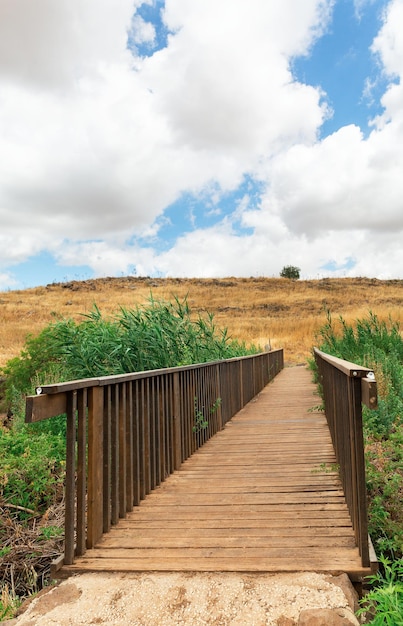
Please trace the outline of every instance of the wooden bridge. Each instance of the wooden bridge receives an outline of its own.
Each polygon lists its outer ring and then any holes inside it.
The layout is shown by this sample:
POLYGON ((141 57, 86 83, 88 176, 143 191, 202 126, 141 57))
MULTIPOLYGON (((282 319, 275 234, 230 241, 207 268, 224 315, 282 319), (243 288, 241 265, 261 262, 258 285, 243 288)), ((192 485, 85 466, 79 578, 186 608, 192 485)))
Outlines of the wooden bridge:
POLYGON ((27 421, 38 421, 64 412, 68 413, 65 552, 54 567, 63 567, 64 572, 101 571, 208 571, 287 572, 291 571, 346 572, 355 580, 369 573, 376 560, 368 538, 361 408, 361 401, 373 407, 376 402, 376 384, 370 370, 315 351, 326 405, 326 415, 311 374, 306 367, 283 368, 282 350, 253 356, 188 367, 69 382, 37 389, 38 395, 27 398, 27 421))

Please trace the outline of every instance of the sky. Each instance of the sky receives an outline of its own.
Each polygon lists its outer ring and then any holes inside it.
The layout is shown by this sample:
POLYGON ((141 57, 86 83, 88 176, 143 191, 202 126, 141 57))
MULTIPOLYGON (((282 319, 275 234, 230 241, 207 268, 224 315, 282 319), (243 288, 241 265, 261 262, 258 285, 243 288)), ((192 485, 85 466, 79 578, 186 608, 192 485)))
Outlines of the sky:
POLYGON ((253 276, 277 277, 285 265, 299 266, 302 279, 365 276, 382 279, 403 278, 403 0, 175 0, 0 0, 0 289, 4 291, 52 283, 108 276, 200 277, 253 276))

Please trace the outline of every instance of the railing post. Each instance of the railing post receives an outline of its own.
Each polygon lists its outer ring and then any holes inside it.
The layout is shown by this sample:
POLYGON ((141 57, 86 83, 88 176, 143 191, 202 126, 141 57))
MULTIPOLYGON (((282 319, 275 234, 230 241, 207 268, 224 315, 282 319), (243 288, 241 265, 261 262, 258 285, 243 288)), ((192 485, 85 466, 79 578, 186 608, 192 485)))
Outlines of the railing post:
POLYGON ((67 398, 67 422, 66 445, 66 473, 65 496, 65 539, 64 562, 67 566, 74 562, 74 554, 75 550, 74 539, 75 517, 75 455, 76 425, 77 391, 69 391, 67 398))
POLYGON ((108 413, 110 418, 111 446, 111 524, 116 525, 119 519, 119 454, 120 456, 119 447, 119 384, 111 384, 108 388, 110 395, 110 401, 108 400, 108 413))
POLYGON ((126 446, 127 450, 126 457, 126 511, 129 512, 133 509, 134 491, 134 481, 133 472, 134 460, 133 437, 133 401, 132 384, 128 382, 125 389, 126 401, 126 446))
POLYGON ((174 421, 174 469, 177 470, 180 468, 182 462, 181 423, 180 391, 179 380, 179 373, 175 372, 173 375, 173 382, 174 386, 173 395, 173 409, 174 413, 173 417, 174 421))
POLYGON ((217 412, 217 431, 221 431, 223 427, 222 412, 222 406, 221 385, 220 372, 220 368, 217 363, 215 367, 216 377, 215 381, 216 385, 216 401, 218 401, 217 412))
POLYGON ((103 518, 103 533, 109 532, 111 526, 112 518, 111 508, 112 494, 111 484, 112 480, 112 470, 111 472, 112 456, 112 399, 111 395, 112 391, 110 384, 104 388, 104 416, 103 439, 103 518))
POLYGON ((363 441, 362 403, 361 378, 349 378, 349 387, 350 405, 352 409, 352 418, 350 424, 350 440, 352 464, 353 484, 353 496, 356 501, 354 527, 357 543, 360 553, 363 566, 370 566, 368 535, 367 502, 365 472, 365 461, 363 441))
POLYGON ((77 501, 77 510, 76 533, 77 537, 76 556, 84 555, 86 548, 86 512, 87 474, 87 389, 80 389, 78 396, 78 407, 77 446, 77 477, 76 481, 77 501))
POLYGON ((239 361, 239 384, 240 404, 241 409, 244 405, 244 380, 243 361, 239 361))
POLYGON ((127 478, 126 471, 127 458, 126 435, 126 383, 122 383, 119 387, 119 518, 125 518, 127 505, 126 504, 126 482, 127 478))
POLYGON ((103 398, 103 387, 98 386, 90 388, 88 402, 88 509, 87 548, 93 548, 103 533, 103 496, 102 492, 103 482, 103 411, 104 407, 103 398))

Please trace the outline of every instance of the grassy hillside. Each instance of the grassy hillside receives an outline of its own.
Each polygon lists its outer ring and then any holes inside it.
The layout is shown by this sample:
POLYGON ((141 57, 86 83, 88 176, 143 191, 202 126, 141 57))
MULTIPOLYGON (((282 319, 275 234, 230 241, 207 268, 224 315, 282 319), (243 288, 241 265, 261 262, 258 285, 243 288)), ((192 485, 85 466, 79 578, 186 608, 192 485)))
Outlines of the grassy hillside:
POLYGON ((402 320, 403 280, 382 281, 364 278, 299 281, 277 278, 176 279, 123 277, 58 283, 21 291, 0 292, 0 368, 12 357, 18 355, 28 333, 36 334, 51 321, 58 317, 72 317, 78 321, 81 314, 90 311, 95 303, 104 314, 111 314, 121 306, 130 307, 144 303, 152 294, 157 299, 172 299, 173 295, 182 298, 187 295, 189 305, 195 313, 206 310, 214 314, 216 326, 227 327, 231 336, 239 340, 264 346, 269 343, 273 348, 284 347, 286 361, 293 363, 304 361, 310 353, 317 331, 325 321, 325 308, 330 309, 334 317, 342 315, 347 322, 363 317, 372 309, 382 320, 391 315, 394 320, 402 320))

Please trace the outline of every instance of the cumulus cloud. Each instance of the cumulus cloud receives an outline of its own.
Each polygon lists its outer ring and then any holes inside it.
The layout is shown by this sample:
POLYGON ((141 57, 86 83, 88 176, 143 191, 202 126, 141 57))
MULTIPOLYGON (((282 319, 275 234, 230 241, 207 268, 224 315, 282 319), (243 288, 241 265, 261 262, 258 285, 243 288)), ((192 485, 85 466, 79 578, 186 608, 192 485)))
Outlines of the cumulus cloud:
POLYGON ((271 153, 298 138, 304 141, 312 141, 323 118, 324 112, 320 105, 320 94, 317 89, 294 82, 289 66, 291 56, 306 52, 316 32, 326 21, 328 4, 311 1, 302 4, 294 2, 269 3, 259 0, 246 3, 223 0, 218 3, 213 0, 187 2, 172 0, 167 2, 164 15, 169 28, 177 31, 164 53, 155 55, 146 62, 143 69, 146 78, 168 120, 176 141, 200 152, 204 151, 233 153, 242 171, 262 154, 271 153), (306 111, 307 115, 300 116, 300 111, 306 111))
POLYGON ((55 88, 74 89, 78 81, 98 72, 104 64, 115 63, 124 63, 127 56, 126 43, 127 39, 126 26, 130 21, 134 6, 142 3, 137 0, 121 0, 100 3, 94 0, 78 3, 61 0, 57 2, 50 0, 3 0, 0 4, 0 75, 12 82, 21 82, 25 87, 37 89, 55 88))
MULTIPOLYGON (((314 275, 329 261, 344 269, 353 257, 357 269, 366 244, 380 267, 387 266, 370 230, 388 235, 401 229, 401 168, 402 120, 401 93, 403 0, 391 0, 373 48, 391 81, 383 99, 384 113, 374 120, 372 133, 366 138, 353 124, 320 141, 318 132, 328 114, 321 87, 298 82, 291 72, 293 58, 307 54, 329 26, 334 0, 249 0, 167 0, 157 3, 128 0, 76 3, 65 0, 2 0, 0 7, 0 215, 0 263, 9 268, 46 248, 62 264, 88 264, 96 274, 121 273, 135 267, 138 273, 164 273, 172 275, 277 274, 283 263, 296 263, 314 275), (166 209, 186 193, 200 194, 214 188, 216 227, 194 229, 163 252, 141 243, 146 233, 156 238, 166 209), (215 200, 242 184, 246 175, 259 181, 263 190, 258 206, 245 202, 223 217, 215 200), (156 46, 157 28, 136 10, 145 4, 158 10, 167 36, 164 45, 156 46), (149 55, 142 55, 135 46, 150 45, 149 55), (241 235, 234 223, 248 231, 241 235)), ((363 11, 363 0, 355 4, 363 11)))

